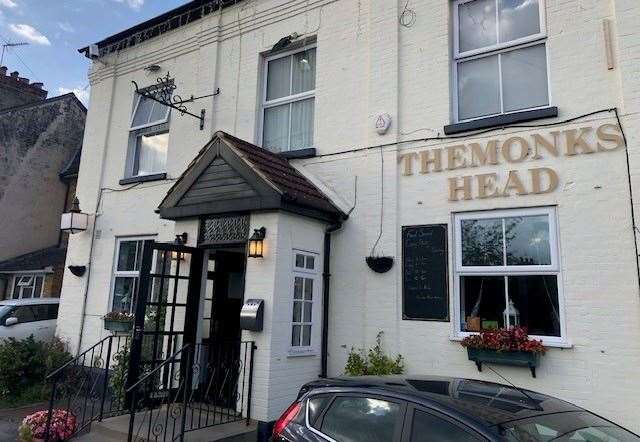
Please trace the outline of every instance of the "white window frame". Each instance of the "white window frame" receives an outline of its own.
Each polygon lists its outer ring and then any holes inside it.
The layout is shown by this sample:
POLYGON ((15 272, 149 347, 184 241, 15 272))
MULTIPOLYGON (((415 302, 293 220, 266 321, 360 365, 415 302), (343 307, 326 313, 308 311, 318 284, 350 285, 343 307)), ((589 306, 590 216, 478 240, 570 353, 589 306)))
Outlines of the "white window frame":
POLYGON ((136 97, 133 111, 131 115, 130 122, 130 132, 133 131, 163 124, 168 122, 170 114, 171 109, 167 106, 151 99, 146 98, 153 102, 153 107, 150 113, 151 116, 156 106, 163 106, 167 109, 165 115, 163 119, 152 122, 150 122, 136 126, 134 126, 134 120, 140 103, 144 97, 140 94, 136 94, 136 97))
POLYGON ((44 292, 44 285, 46 274, 40 273, 22 273, 16 274, 13 278, 11 288, 12 286, 10 299, 34 299, 41 298, 44 292), (33 292, 31 298, 23 298, 23 291, 24 287, 33 287, 33 292), (16 288, 16 283, 18 279, 22 280, 24 278, 29 278, 29 282, 18 282, 19 297, 17 298, 14 297, 16 288), (36 286, 36 278, 42 278, 42 281, 40 289, 40 293, 36 294, 35 288, 36 286))
MULTIPOLYGON (((455 122, 465 122, 483 119, 499 115, 505 115, 539 109, 548 108, 552 102, 548 46, 547 41, 546 14, 546 0, 539 0, 539 21, 540 33, 510 41, 468 51, 460 52, 459 43, 459 5, 472 2, 478 0, 455 0, 453 6, 453 47, 452 79, 453 95, 453 113, 455 122), (511 111, 504 111, 504 103, 502 79, 502 58, 499 54, 503 54, 511 51, 543 44, 545 48, 547 76, 548 103, 545 105, 511 111), (464 62, 488 57, 498 55, 498 76, 501 112, 464 119, 459 118, 458 66, 464 62)), ((496 32, 499 37, 499 13, 498 4, 499 0, 496 0, 496 32)))
MULTIPOLYGON (((269 62, 277 59, 291 56, 293 63, 293 55, 312 49, 316 49, 316 82, 317 80, 317 44, 313 43, 298 48, 268 56, 263 58, 262 81, 262 88, 260 106, 260 125, 258 145, 268 149, 263 146, 264 140, 264 118, 266 109, 285 104, 289 104, 311 98, 314 98, 314 141, 311 146, 306 147, 303 149, 313 148, 315 144, 315 104, 316 106, 315 98, 317 86, 312 90, 272 100, 267 100, 268 72, 269 62)), ((291 140, 291 119, 292 115, 289 111, 289 125, 287 149, 280 152, 287 152, 292 151, 290 144, 291 140)), ((290 69, 290 85, 292 80, 293 69, 290 69)), ((294 151, 299 149, 292 149, 294 151)))
MULTIPOLYGON (((456 213, 452 214, 452 224, 454 228, 454 245, 454 304, 453 339, 458 340, 478 333, 461 331, 461 286, 460 281, 462 276, 476 276, 480 275, 493 276, 551 275, 557 277, 558 305, 558 312, 560 319, 560 336, 547 336, 529 335, 534 339, 542 340, 545 345, 559 347, 569 347, 566 331, 566 320, 564 303, 563 282, 561 267, 559 262, 560 250, 557 214, 556 207, 547 207, 525 208, 456 213), (512 265, 494 266, 462 266, 462 236, 461 221, 466 220, 535 216, 537 215, 547 215, 549 222, 549 239, 551 259, 551 265, 529 266, 516 266, 512 265)), ((505 297, 508 289, 508 285, 505 285, 505 297)), ((506 245, 503 246, 506 251, 506 245)))
MULTIPOLYGON (((137 278, 139 285, 140 274, 140 270, 128 271, 118 271, 118 264, 120 248, 120 244, 123 242, 134 241, 140 241, 143 245, 145 241, 156 239, 156 235, 146 235, 144 236, 122 236, 116 237, 111 280, 109 301, 107 307, 107 311, 109 312, 113 311, 113 305, 116 283, 116 278, 120 277, 137 278)), ((134 313, 135 303, 132 302, 131 306, 130 313, 134 313)))
MULTIPOLYGON (((297 249, 293 249, 291 282, 289 294, 290 298, 288 314, 290 326, 288 329, 288 338, 289 356, 300 356, 315 355, 317 352, 317 345, 315 337, 319 323, 319 310, 321 303, 319 300, 320 292, 319 253, 297 249), (312 300, 308 301, 304 300, 304 286, 302 297, 303 307, 301 311, 301 322, 293 322, 293 314, 294 302, 301 302, 294 298, 295 284, 296 277, 313 280, 313 285, 312 300), (294 325, 311 325, 310 340, 310 345, 306 346, 293 346, 291 343, 294 325), (305 256, 305 266, 306 264, 306 257, 314 257, 314 269, 296 266, 296 256, 301 254, 305 256), (311 322, 304 322, 304 303, 311 303, 311 322)), ((302 328, 301 330, 301 340, 302 338, 302 328)))

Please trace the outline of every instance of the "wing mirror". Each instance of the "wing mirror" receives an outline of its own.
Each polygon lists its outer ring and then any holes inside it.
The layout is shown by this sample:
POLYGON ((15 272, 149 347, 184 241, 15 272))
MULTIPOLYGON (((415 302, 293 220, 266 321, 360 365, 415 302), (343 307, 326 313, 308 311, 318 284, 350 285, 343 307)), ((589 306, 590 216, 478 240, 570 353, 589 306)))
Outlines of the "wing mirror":
POLYGON ((6 319, 5 324, 7 327, 15 325, 19 323, 19 321, 17 317, 10 317, 6 319))

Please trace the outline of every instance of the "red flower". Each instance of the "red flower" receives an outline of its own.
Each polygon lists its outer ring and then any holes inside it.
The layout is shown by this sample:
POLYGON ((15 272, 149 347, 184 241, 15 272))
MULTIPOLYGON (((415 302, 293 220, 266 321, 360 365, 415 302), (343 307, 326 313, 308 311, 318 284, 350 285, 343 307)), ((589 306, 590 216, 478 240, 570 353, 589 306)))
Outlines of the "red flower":
POLYGON ((470 348, 486 349, 499 351, 512 352, 519 351, 544 354, 546 350, 541 341, 528 338, 527 328, 523 327, 511 327, 497 330, 484 330, 478 334, 470 335, 462 340, 462 346, 470 348))

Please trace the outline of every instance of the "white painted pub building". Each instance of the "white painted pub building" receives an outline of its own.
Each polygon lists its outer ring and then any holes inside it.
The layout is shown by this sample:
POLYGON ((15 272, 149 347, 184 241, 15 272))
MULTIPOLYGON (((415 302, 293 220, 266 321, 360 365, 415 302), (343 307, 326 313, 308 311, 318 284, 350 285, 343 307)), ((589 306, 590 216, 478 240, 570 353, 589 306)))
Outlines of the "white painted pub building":
POLYGON ((549 348, 535 369, 497 365, 493 368, 516 385, 564 398, 640 432, 640 299, 637 237, 640 205, 640 3, 631 0, 238 0, 234 1, 195 1, 80 50, 93 61, 90 73, 91 93, 77 192, 82 212, 88 214, 88 229, 70 237, 66 266, 87 266, 84 275, 65 274, 57 332, 77 352, 109 336, 102 317, 113 310, 136 313, 133 339, 150 340, 160 351, 148 360, 138 354, 137 364, 156 364, 183 346, 226 341, 254 342, 250 415, 258 421, 273 422, 294 399, 301 385, 322 376, 342 375, 350 349, 371 347, 380 331, 385 352, 405 357, 405 373, 464 377, 503 382, 492 370, 476 368, 459 341, 479 329, 521 325, 549 348))

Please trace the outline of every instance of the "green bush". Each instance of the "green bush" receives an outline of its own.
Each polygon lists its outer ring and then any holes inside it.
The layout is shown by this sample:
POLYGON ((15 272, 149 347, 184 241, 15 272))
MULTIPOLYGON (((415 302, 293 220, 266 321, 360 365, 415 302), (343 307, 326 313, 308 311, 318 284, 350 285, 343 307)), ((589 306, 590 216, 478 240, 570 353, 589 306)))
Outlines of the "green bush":
POLYGON ((345 369, 345 374, 351 376, 380 375, 396 375, 404 373, 404 361, 402 355, 397 355, 394 359, 386 355, 383 351, 381 342, 383 333, 381 330, 376 337, 376 345, 367 351, 360 349, 357 351, 352 348, 349 354, 345 369))
POLYGON ((66 351, 66 346, 62 341, 55 339, 51 342, 40 342, 31 337, 18 341, 12 338, 6 340, 0 343, 0 404, 10 406, 27 403, 37 402, 45 399, 50 392, 47 387, 45 378, 47 374, 67 361, 71 359, 71 355, 66 351))

